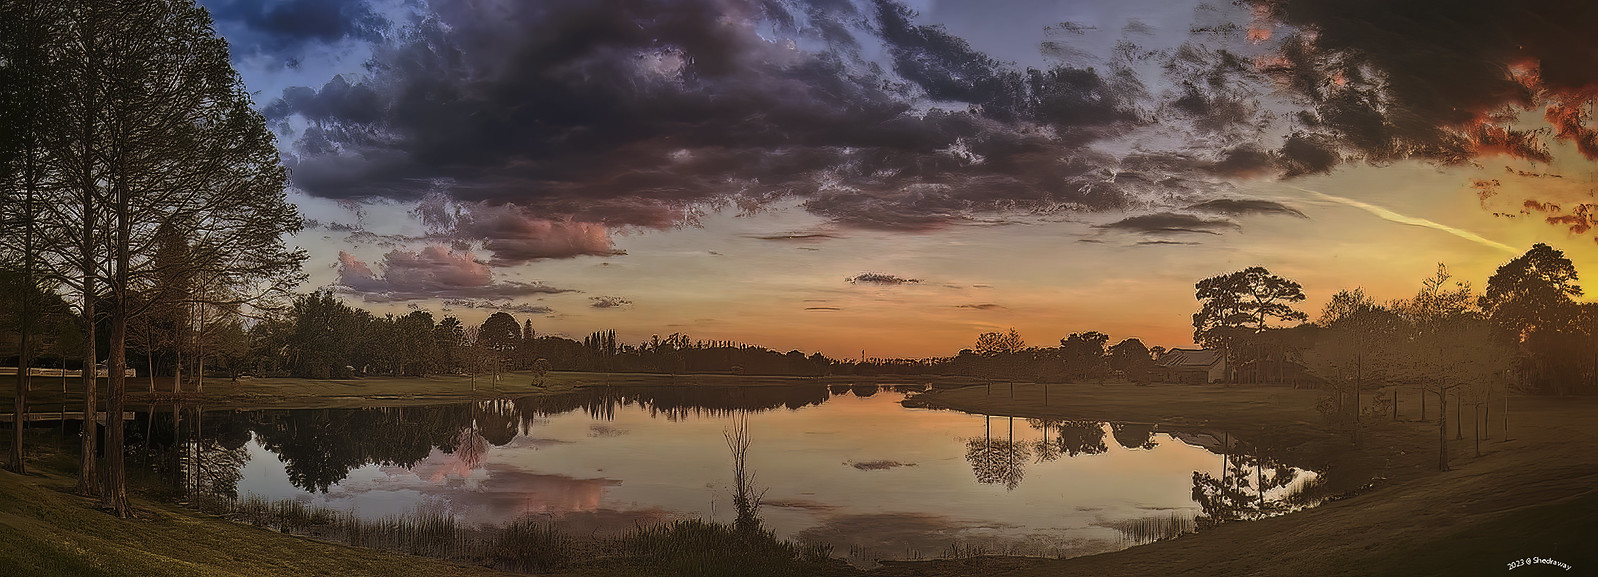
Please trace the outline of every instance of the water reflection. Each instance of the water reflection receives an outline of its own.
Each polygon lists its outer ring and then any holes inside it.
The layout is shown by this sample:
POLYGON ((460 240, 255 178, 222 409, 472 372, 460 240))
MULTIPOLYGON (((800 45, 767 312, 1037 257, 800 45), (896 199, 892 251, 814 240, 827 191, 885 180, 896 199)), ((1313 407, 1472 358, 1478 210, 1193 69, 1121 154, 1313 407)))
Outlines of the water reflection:
POLYGON ((992 436, 991 417, 984 415, 984 435, 982 439, 973 438, 966 442, 966 459, 970 463, 978 483, 1002 485, 1008 490, 1014 490, 1024 478, 1026 462, 1030 457, 1030 446, 1023 442, 1018 443, 1014 439, 1014 417, 1005 418, 1008 433, 1006 439, 997 439, 992 436))
POLYGON ((1072 555, 1111 550, 1173 527, 1255 518, 1290 508, 1292 487, 1304 474, 1281 461, 1282 450, 1260 440, 1240 441, 1228 434, 1166 430, 1152 424, 1027 419, 902 408, 898 402, 909 387, 816 387, 603 387, 556 395, 418 407, 205 412, 196 407, 160 410, 140 416, 149 463, 171 477, 182 493, 295 499, 369 516, 424 511, 452 516, 466 523, 505 524, 530 514, 588 531, 697 516, 734 524, 757 519, 784 536, 823 541, 839 552, 870 550, 887 558, 938 554, 944 549, 981 545, 989 550, 1026 554, 1072 555), (899 533, 866 536, 864 521, 892 523, 899 533), (759 452, 747 451, 748 432, 759 420, 759 452), (305 493, 272 489, 274 481, 305 493))
POLYGON ((1219 478, 1205 471, 1194 471, 1192 499, 1200 506, 1202 513, 1197 520, 1200 527, 1246 519, 1255 519, 1291 510, 1297 505, 1297 494, 1283 490, 1294 486, 1301 476, 1299 470, 1280 460, 1283 449, 1272 442, 1272 436, 1262 434, 1260 438, 1251 442, 1223 436, 1220 450, 1223 460, 1219 478))

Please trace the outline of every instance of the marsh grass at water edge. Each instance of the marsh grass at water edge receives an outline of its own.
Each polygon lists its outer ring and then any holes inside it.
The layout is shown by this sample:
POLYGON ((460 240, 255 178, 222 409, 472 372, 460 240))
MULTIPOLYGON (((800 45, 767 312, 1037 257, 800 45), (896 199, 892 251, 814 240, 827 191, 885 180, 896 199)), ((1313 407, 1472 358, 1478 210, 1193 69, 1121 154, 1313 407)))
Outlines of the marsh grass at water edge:
POLYGON ((237 500, 214 497, 198 497, 189 504, 204 512, 267 529, 351 545, 488 566, 510 571, 547 572, 593 564, 632 566, 653 574, 725 576, 746 575, 798 576, 815 574, 830 562, 831 547, 780 539, 765 528, 738 528, 731 525, 693 519, 635 528, 615 537, 573 536, 536 519, 524 518, 501 527, 465 527, 447 514, 421 513, 368 520, 349 512, 310 506, 296 500, 271 501, 252 496, 237 500))

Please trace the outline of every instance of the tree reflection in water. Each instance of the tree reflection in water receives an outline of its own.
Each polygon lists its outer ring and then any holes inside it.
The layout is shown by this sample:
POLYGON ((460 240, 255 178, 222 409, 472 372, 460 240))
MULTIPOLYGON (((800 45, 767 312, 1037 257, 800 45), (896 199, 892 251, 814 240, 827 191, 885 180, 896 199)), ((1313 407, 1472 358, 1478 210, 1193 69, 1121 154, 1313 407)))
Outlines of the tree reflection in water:
POLYGON ((1001 484, 1008 490, 1012 490, 1019 486, 1025 474, 1026 461, 1031 457, 1031 448, 1027 443, 1014 441, 1014 417, 1007 417, 1008 439, 996 439, 992 437, 991 416, 984 415, 984 436, 980 439, 974 438, 967 440, 966 460, 971 464, 977 482, 984 484, 1001 484))
POLYGON ((127 443, 130 448, 137 447, 145 461, 167 480, 180 499, 210 496, 232 499, 237 497, 237 488, 242 476, 242 468, 249 456, 245 446, 250 438, 250 431, 243 424, 227 419, 206 419, 202 407, 193 405, 172 405, 169 412, 161 412, 154 406, 142 416, 144 427, 131 427, 127 443))
POLYGON ((1271 442, 1272 436, 1262 433, 1260 439, 1254 442, 1245 442, 1224 434, 1220 450, 1223 457, 1222 475, 1218 479, 1206 472, 1198 471, 1193 472, 1192 499, 1200 505, 1202 513, 1197 520, 1201 528, 1238 520, 1257 519, 1291 509, 1288 496, 1271 497, 1268 492, 1290 486, 1298 477, 1298 470, 1281 461, 1283 449, 1271 442))
POLYGON ((1154 424, 1120 423, 1111 423, 1111 429, 1112 435, 1120 446, 1127 449, 1141 449, 1145 450, 1154 448, 1158 443, 1154 440, 1155 428, 1154 424))
POLYGON ((490 448, 503 446, 528 433, 541 418, 580 410, 597 419, 610 420, 625 407, 639 407, 653 415, 677 422, 690 417, 723 416, 817 405, 829 399, 827 386, 810 387, 597 387, 559 394, 446 405, 372 408, 238 411, 202 421, 198 408, 188 407, 177 413, 145 413, 145 427, 131 427, 128 447, 141 447, 163 458, 154 467, 178 488, 196 485, 195 478, 225 494, 234 492, 238 480, 228 481, 225 475, 237 475, 247 454, 244 447, 252 437, 282 460, 292 485, 311 492, 326 492, 360 466, 372 465, 411 468, 435 450, 454 455, 468 471, 482 464, 490 448))
MULTIPOLYGON (((562 394, 436 406, 335 409, 236 411, 223 416, 190 406, 144 416, 144 426, 132 427, 128 445, 148 447, 148 455, 162 457, 152 462, 183 495, 235 496, 250 437, 283 460, 285 472, 295 486, 311 492, 326 492, 357 468, 369 465, 412 467, 436 451, 454 455, 466 472, 482 466, 493 447, 509 444, 519 435, 526 435, 547 417, 579 410, 598 419, 614 418, 624 408, 633 407, 672 421, 698 416, 743 418, 747 413, 819 405, 835 392, 819 385, 812 387, 599 387, 562 394)), ((1124 450, 1149 450, 1157 446, 1155 425, 1077 420, 1026 420, 1027 425, 1042 432, 1041 439, 1016 441, 1014 417, 1006 417, 996 436, 992 416, 984 416, 983 436, 965 440, 965 456, 978 483, 1015 490, 1025 478, 1028 465, 1106 453, 1109 435, 1124 450)), ((1220 454, 1220 472, 1194 471, 1191 496, 1201 510, 1201 525, 1267 516, 1293 507, 1293 502, 1282 489, 1292 485, 1300 472, 1282 461, 1287 456, 1265 431, 1252 442, 1237 441, 1228 434, 1210 441, 1206 435, 1171 434, 1220 454)), ((746 486, 744 498, 759 502, 746 486)))

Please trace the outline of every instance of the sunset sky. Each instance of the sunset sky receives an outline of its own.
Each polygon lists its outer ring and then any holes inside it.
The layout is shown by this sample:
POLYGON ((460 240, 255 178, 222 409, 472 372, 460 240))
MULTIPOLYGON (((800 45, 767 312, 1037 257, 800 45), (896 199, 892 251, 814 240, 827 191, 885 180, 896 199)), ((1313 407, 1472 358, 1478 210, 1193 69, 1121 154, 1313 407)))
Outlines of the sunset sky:
POLYGON ((204 0, 233 49, 235 65, 278 138, 307 227, 293 242, 309 251, 307 290, 326 287, 377 313, 423 309, 475 323, 497 309, 531 320, 540 333, 573 335, 612 328, 629 343, 672 332, 845 357, 943 356, 969 346, 980 332, 1016 327, 1031 345, 1051 345, 1070 332, 1093 330, 1167 346, 1191 345, 1194 281, 1256 264, 1303 283, 1312 317, 1336 290, 1361 286, 1380 300, 1409 296, 1440 262, 1479 288, 1495 267, 1540 241, 1564 250, 1580 270, 1598 275, 1598 251, 1587 210, 1598 184, 1598 125, 1591 116, 1598 89, 1598 38, 1577 24, 1598 16, 1592 3, 1286 0, 1271 2, 1132 0, 1053 1, 681 0, 598 1, 204 0))

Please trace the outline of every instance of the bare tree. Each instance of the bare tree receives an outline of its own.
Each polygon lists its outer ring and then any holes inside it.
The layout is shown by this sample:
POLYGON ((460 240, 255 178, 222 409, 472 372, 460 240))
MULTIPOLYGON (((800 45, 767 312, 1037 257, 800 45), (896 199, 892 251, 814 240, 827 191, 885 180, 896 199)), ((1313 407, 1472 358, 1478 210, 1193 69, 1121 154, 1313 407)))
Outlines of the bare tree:
POLYGON ((0 231, 0 265, 17 271, 7 279, 12 286, 0 287, 15 294, 19 360, 13 411, 17 416, 7 468, 19 473, 25 473, 22 432, 31 380, 31 367, 37 343, 35 338, 43 304, 40 300, 46 285, 44 249, 46 231, 40 229, 48 221, 42 218, 56 180, 50 169, 50 147, 55 144, 61 92, 51 77, 60 71, 52 47, 61 40, 64 14, 56 3, 38 0, 19 1, 0 4, 0 120, 0 231))
POLYGON ((754 532, 760 528, 759 510, 763 493, 754 489, 754 472, 747 469, 746 455, 751 442, 748 429, 747 414, 739 411, 733 418, 731 428, 724 430, 724 437, 729 447, 733 461, 734 489, 734 504, 737 516, 733 527, 742 532, 754 532))

